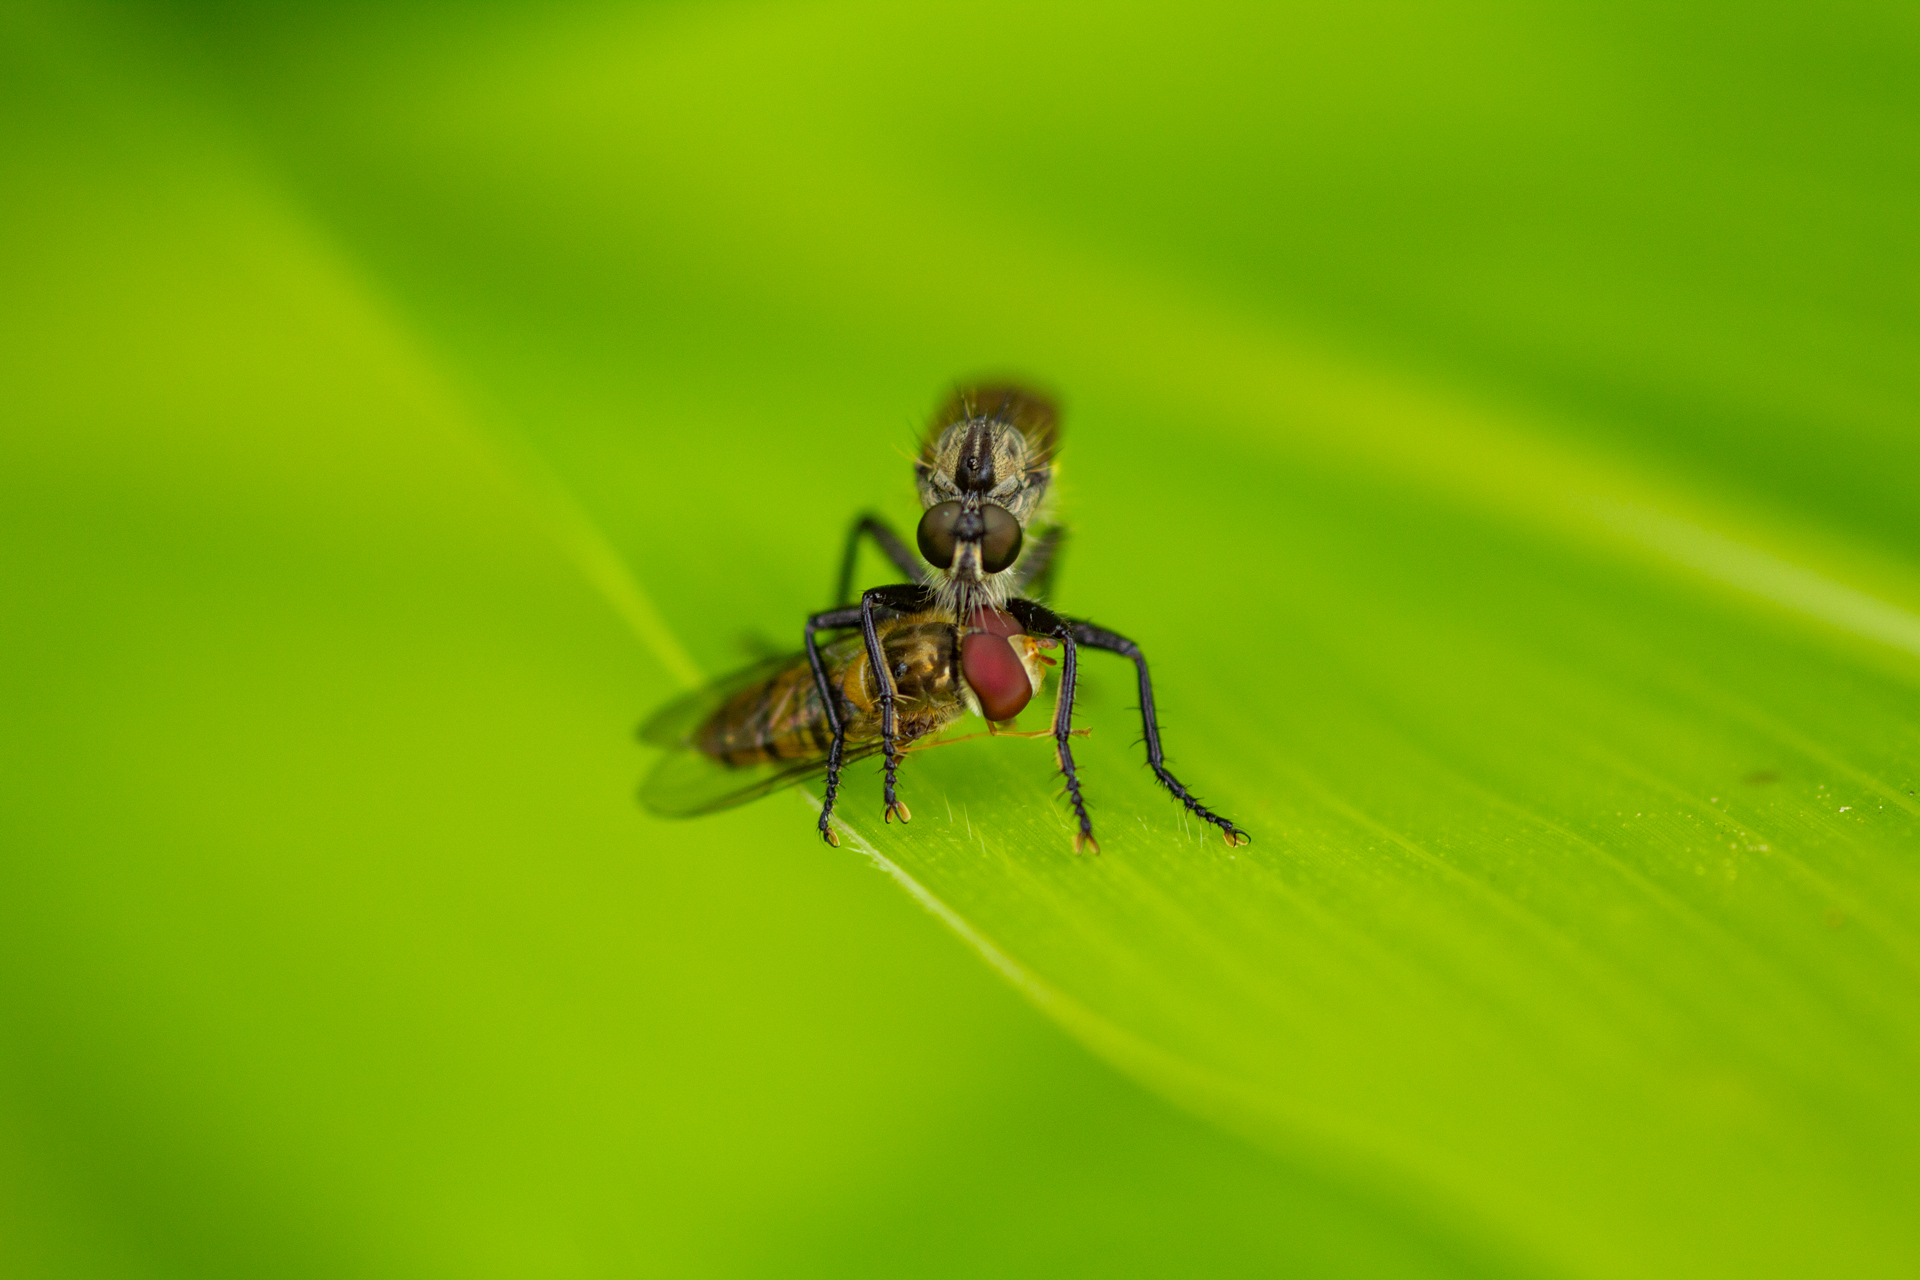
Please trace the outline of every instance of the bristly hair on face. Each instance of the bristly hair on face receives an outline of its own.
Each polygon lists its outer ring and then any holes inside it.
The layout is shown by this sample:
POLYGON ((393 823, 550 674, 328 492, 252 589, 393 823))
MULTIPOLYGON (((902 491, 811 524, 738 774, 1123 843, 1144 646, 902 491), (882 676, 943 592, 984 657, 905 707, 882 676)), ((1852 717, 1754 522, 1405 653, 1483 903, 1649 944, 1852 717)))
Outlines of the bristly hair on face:
POLYGON ((952 426, 976 422, 993 422, 1015 428, 1026 441, 1030 465, 1043 466, 1051 462, 1057 446, 1059 412, 1056 398, 1010 379, 957 387, 932 415, 921 445, 920 463, 931 464, 942 435, 952 426))
MULTIPOLYGON (((956 499, 971 507, 990 503, 1009 511, 1027 536, 1045 523, 1058 441, 1059 410, 1054 398, 1012 380, 996 380, 957 388, 933 415, 915 462, 916 482, 923 509, 956 499)), ((999 608, 1005 603, 1018 576, 1018 561, 1001 572, 970 577, 934 565, 929 582, 940 605, 964 621, 981 607, 999 608)), ((1030 549, 1035 540, 1029 535, 1024 546, 1030 549)))

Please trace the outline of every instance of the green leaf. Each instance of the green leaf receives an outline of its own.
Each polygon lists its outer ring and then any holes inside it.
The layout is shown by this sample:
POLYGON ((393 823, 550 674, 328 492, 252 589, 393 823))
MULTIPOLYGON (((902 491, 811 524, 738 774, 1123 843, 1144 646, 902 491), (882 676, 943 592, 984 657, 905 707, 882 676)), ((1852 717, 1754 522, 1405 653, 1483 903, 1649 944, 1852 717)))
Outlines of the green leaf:
MULTIPOLYGON (((948 379, 1008 367, 1046 378, 1068 398, 1062 509, 1074 529, 1059 604, 1137 639, 1152 660, 1173 768, 1255 840, 1235 850, 1184 818, 1140 765, 1128 671, 1090 656, 1079 757, 1104 852, 1076 859, 1045 742, 972 742, 913 757, 902 777, 915 822, 884 827, 870 769, 850 777, 842 811, 854 843, 1083 1044, 1188 1110, 1463 1247, 1467 1267, 1574 1276, 1906 1275, 1920 1259, 1911 1207, 1920 1191, 1920 879, 1920 571, 1916 567, 1912 166, 1886 145, 1919 115, 1912 35, 1895 9, 1834 17, 1536 9, 1138 12, 830 6, 507 12, 187 21, 279 167, 471 391, 559 538, 671 668, 680 644, 709 672, 735 661, 742 632, 787 639, 824 596, 848 518, 869 505, 911 516, 901 447, 948 379)), ((710 838, 768 868, 828 861, 800 804, 784 801, 656 838, 676 853, 710 838)), ((1357 1273, 1369 1221, 1323 1237, 1357 1273)))
POLYGON ((174 37, 123 12, 13 8, 0 21, 0 708, 0 1250, 9 1274, 44 1276, 1109 1275, 1120 1273, 1483 1275, 1490 1269, 1446 1233, 1258 1152, 1176 1112, 1084 1055, 855 858, 796 857, 791 810, 764 807, 697 829, 649 821, 634 805, 634 721, 680 683, 651 602, 486 407, 485 382, 464 383, 246 140, 248 130, 174 37))

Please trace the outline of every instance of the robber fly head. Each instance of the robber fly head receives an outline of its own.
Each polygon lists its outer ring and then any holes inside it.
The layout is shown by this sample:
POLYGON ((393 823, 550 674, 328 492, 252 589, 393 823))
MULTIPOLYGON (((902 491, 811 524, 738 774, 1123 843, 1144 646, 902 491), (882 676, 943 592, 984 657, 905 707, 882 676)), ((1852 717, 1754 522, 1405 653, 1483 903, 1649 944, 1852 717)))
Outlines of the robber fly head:
POLYGON ((919 551, 935 570, 934 582, 944 604, 964 619, 979 607, 997 607, 1005 602, 1029 526, 1042 510, 1052 476, 1058 412, 1050 399, 1014 385, 992 385, 957 391, 935 415, 915 463, 919 495, 925 510, 917 529, 919 551))

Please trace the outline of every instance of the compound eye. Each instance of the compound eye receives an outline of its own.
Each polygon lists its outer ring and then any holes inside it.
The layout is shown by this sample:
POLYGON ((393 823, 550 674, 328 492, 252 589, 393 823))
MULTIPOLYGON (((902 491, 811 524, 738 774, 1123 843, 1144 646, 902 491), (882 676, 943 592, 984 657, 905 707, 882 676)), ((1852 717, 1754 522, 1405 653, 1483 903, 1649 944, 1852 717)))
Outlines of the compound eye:
POLYGON ((935 567, 947 569, 952 566, 956 551, 954 530, 962 510, 962 504, 957 501, 947 501, 928 509, 917 526, 917 543, 922 556, 935 567))
POLYGON ((981 554, 982 569, 989 574, 998 573, 1010 566, 1018 557, 1023 541, 1022 529, 1013 515, 1003 507, 990 504, 981 507, 984 526, 981 554))

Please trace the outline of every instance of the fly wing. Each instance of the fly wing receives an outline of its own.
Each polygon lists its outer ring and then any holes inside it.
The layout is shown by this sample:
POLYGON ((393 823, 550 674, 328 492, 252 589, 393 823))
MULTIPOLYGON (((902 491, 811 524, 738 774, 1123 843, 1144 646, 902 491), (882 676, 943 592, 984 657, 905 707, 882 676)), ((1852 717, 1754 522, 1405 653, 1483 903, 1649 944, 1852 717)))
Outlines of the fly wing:
POLYGON ((638 733, 641 742, 668 747, 690 747, 694 734, 731 699, 746 688, 769 681, 787 667, 806 660, 800 655, 783 654, 766 658, 674 699, 659 709, 640 726, 638 733))
MULTIPOLYGON (((655 713, 640 729, 641 740, 668 749, 644 780, 638 796, 647 809, 662 816, 688 817, 711 813, 747 802, 825 772, 825 748, 815 748, 807 727, 819 713, 805 655, 791 654, 765 659, 674 700, 655 713), (764 751, 765 759, 748 759, 764 751)), ((822 657, 831 673, 839 671, 865 644, 857 635, 828 645, 822 657)), ((843 758, 848 761, 863 758, 878 749, 877 743, 848 744, 843 758)))
MULTIPOLYGON (((639 797, 644 807, 658 816, 679 818, 700 816, 731 808, 823 775, 827 766, 824 755, 802 759, 786 759, 732 767, 692 749, 669 753, 658 762, 640 787, 639 797)), ((843 757, 843 765, 870 757, 882 750, 878 741, 848 746, 843 757)))

